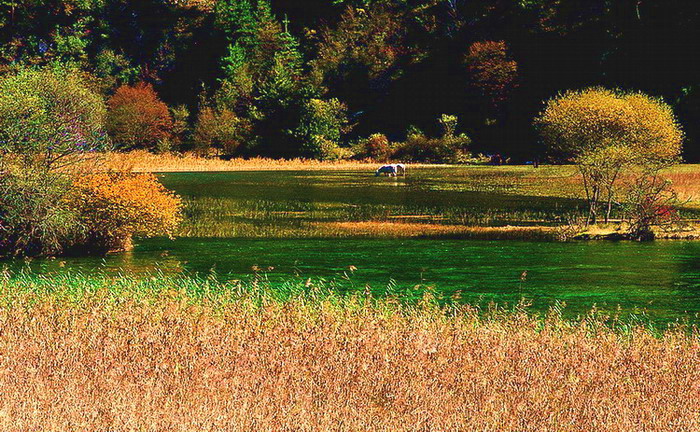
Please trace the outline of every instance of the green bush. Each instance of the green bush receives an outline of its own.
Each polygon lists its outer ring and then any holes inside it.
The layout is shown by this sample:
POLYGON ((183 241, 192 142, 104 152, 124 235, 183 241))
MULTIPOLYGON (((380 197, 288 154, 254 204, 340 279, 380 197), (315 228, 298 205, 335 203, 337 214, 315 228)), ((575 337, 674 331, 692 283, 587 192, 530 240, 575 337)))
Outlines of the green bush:
POLYGON ((185 105, 179 105, 170 108, 171 117, 173 118, 171 151, 176 146, 180 146, 190 138, 191 130, 189 124, 190 112, 185 105))
POLYGON ((66 244, 78 241, 84 235, 78 214, 68 205, 71 182, 69 177, 64 175, 47 175, 47 171, 37 171, 18 164, 3 163, 0 167, 0 197, 0 255, 18 256, 53 255, 60 253, 66 244))
POLYGON ((56 68, 24 69, 16 73, 0 77, 0 152, 13 155, 35 164, 40 164, 49 167, 72 160, 76 156, 105 147, 109 142, 104 130, 106 111, 105 104, 101 97, 92 91, 86 83, 85 75, 75 70, 56 68))
POLYGON ((432 138, 428 137, 422 132, 414 128, 408 132, 406 141, 398 145, 394 157, 399 160, 418 162, 437 163, 460 163, 469 159, 469 155, 467 147, 471 142, 470 138, 464 134, 457 135, 456 131, 458 124, 457 116, 443 115, 438 120, 442 130, 442 136, 438 138, 432 138))
POLYGON ((318 99, 310 99, 305 105, 300 124, 294 134, 302 141, 302 155, 324 160, 337 158, 343 152, 338 149, 342 137, 348 130, 347 107, 337 99, 324 100, 318 99))
POLYGON ((239 117, 232 111, 228 109, 217 109, 206 106, 200 109, 194 130, 193 139, 195 148, 199 153, 207 154, 211 148, 219 150, 225 155, 234 155, 241 145, 248 142, 252 139, 252 125, 250 121, 244 118, 239 117))
POLYGON ((64 244, 78 240, 83 233, 76 214, 69 206, 73 167, 89 152, 103 148, 108 142, 104 129, 106 109, 102 98, 88 87, 86 76, 75 70, 56 68, 26 69, 0 78, 0 253, 14 255, 50 255, 60 252, 64 244))

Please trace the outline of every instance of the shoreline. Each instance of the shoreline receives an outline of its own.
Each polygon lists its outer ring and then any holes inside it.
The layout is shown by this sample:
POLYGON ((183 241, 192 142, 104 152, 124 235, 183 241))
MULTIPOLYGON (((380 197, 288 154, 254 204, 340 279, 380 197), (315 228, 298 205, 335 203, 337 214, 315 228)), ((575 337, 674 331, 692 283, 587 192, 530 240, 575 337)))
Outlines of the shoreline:
MULTIPOLYGON (((328 240, 339 239, 412 239, 435 240, 451 239, 457 240, 508 241, 530 241, 553 242, 582 241, 638 241, 629 238, 620 230, 612 228, 594 228, 575 234, 565 234, 565 226, 532 225, 528 226, 509 225, 501 226, 470 226, 424 223, 369 221, 354 221, 350 222, 314 222, 308 227, 314 231, 306 236, 302 231, 276 235, 235 235, 231 236, 213 235, 178 235, 177 238, 232 238, 269 240, 290 239, 324 239, 328 240)), ((672 232, 659 232, 653 241, 700 241, 700 228, 695 227, 691 230, 672 232)))

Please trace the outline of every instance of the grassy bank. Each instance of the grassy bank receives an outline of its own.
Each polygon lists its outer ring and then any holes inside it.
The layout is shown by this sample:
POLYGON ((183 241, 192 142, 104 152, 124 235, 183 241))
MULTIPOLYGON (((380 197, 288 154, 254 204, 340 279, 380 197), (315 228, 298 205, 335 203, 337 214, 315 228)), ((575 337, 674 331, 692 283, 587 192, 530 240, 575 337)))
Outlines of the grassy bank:
MULTIPOLYGON (((186 218, 176 235, 186 237, 303 238, 374 237, 550 240, 566 237, 568 221, 583 218, 586 211, 578 172, 575 166, 478 166, 412 165, 406 178, 377 178, 372 175, 378 163, 353 161, 321 162, 313 160, 236 159, 228 161, 193 156, 159 155, 138 151, 108 154, 106 165, 122 169, 172 172, 161 177, 164 183, 184 197, 186 218), (228 171, 209 173, 201 171, 228 171), (235 171, 250 171, 242 174, 235 171)), ((696 165, 680 165, 665 172, 682 200, 681 216, 689 222, 686 230, 659 234, 660 238, 696 239, 698 235, 700 168, 696 165)), ((602 239, 619 237, 620 229, 597 226, 578 237, 602 239)))
MULTIPOLYGON (((367 160, 363 161, 340 160, 336 161, 320 161, 312 159, 283 159, 255 158, 245 159, 239 158, 228 160, 200 157, 193 154, 180 155, 176 154, 154 154, 143 149, 124 153, 108 153, 99 164, 104 168, 140 172, 210 172, 233 171, 316 170, 364 170, 373 171, 382 163, 367 160)), ((582 192, 579 177, 575 166, 549 166, 545 165, 536 170, 531 166, 460 166, 450 175, 469 185, 469 190, 539 196, 566 197, 564 198, 580 197, 582 192)), ((681 199, 691 201, 700 207, 700 165, 677 165, 664 173, 672 182, 681 199)), ((440 167, 447 165, 411 164, 411 168, 440 167)))
POLYGON ((150 430, 154 431, 225 430, 614 430, 696 430, 700 425, 697 407, 700 402, 700 337, 687 329, 670 329, 661 334, 621 323, 606 326, 596 316, 574 322, 561 319, 555 310, 547 317, 535 317, 521 310, 479 310, 465 306, 439 306, 428 292, 420 299, 405 303, 390 295, 380 300, 364 296, 341 296, 333 288, 312 283, 271 286, 260 280, 221 283, 211 280, 174 279, 90 278, 67 275, 50 277, 6 276, 0 280, 0 426, 4 430, 150 430))

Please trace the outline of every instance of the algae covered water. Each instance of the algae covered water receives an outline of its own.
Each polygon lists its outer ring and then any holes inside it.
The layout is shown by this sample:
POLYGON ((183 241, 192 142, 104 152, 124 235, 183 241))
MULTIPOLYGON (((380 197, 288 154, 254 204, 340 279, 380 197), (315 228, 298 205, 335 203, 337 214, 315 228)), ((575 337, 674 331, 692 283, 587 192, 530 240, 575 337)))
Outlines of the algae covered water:
POLYGON ((614 313, 618 308, 624 313, 646 313, 655 320, 695 319, 700 312, 700 242, 660 241, 649 243, 621 242, 582 242, 560 243, 548 242, 405 239, 234 239, 184 238, 173 241, 157 239, 140 242, 134 251, 101 258, 82 258, 12 262, 13 271, 25 267, 41 272, 72 271, 110 273, 129 272, 152 273, 155 269, 168 274, 214 274, 225 279, 246 279, 257 273, 273 281, 317 279, 335 280, 343 286, 364 290, 367 286, 380 291, 390 285, 406 291, 417 285, 430 286, 447 295, 458 294, 462 301, 485 305, 492 301, 512 304, 524 297, 532 302, 535 310, 544 310, 558 302, 566 302, 567 314, 587 313, 593 307, 614 313))

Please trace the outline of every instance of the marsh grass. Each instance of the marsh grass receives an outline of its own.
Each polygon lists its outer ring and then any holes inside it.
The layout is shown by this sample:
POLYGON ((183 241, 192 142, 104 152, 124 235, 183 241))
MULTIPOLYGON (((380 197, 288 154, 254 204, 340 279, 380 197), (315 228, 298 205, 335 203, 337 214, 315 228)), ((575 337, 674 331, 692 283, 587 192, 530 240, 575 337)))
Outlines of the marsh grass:
MULTIPOLYGON (((576 197, 580 187, 575 166, 547 166, 539 169, 528 167, 468 167, 416 168, 407 179, 379 179, 361 171, 337 171, 330 174, 322 171, 231 174, 227 173, 197 174, 175 174, 164 177, 164 181, 185 196, 186 219, 178 235, 192 237, 302 238, 345 237, 428 237, 550 239, 552 228, 584 216, 586 204, 576 197)), ((668 171, 678 182, 693 183, 692 170, 683 167, 668 171)), ((681 217, 692 220, 700 218, 700 212, 691 204, 680 210, 681 217)))
POLYGON ((696 430, 700 425, 697 407, 700 403, 700 338, 694 328, 655 329, 629 321, 606 320, 596 312, 577 320, 563 320, 560 307, 545 315, 530 314, 524 304, 508 309, 493 307, 483 309, 440 301, 428 289, 406 302, 396 295, 343 294, 331 286, 311 281, 270 286, 261 274, 246 282, 180 278, 85 277, 78 275, 39 276, 28 274, 0 277, 0 428, 5 431, 124 430, 174 431, 257 430, 265 431, 368 430, 414 431, 419 430, 696 430))
POLYGON ((318 227, 322 231, 332 233, 339 237, 347 236, 381 238, 392 238, 415 237, 496 240, 554 240, 558 238, 555 227, 525 226, 511 226, 489 227, 403 222, 377 222, 330 222, 318 227))
MULTIPOLYGON (((193 156, 153 155, 142 151, 123 154, 109 154, 106 159, 112 163, 123 163, 137 170, 147 169, 173 171, 211 171, 219 169, 232 172, 169 173, 161 176, 163 183, 183 196, 185 203, 185 220, 176 235, 186 237, 307 238, 371 236, 428 237, 434 234, 439 237, 485 238, 518 238, 516 233, 523 233, 522 239, 533 239, 533 226, 541 227, 540 232, 550 231, 552 226, 561 226, 584 215, 586 204, 582 199, 580 176, 575 166, 543 166, 538 169, 528 166, 410 166, 408 177, 393 179, 372 176, 377 164, 350 162, 324 163, 303 160, 287 161, 261 159, 220 161, 193 156), (159 161, 161 168, 149 168, 149 161, 159 161), (347 228, 360 228, 356 233, 347 228)), ((689 220, 700 220, 699 204, 694 194, 700 187, 699 167, 682 165, 666 172, 686 204, 679 214, 689 220)), ((614 213, 613 220, 622 216, 614 213)))
POLYGON ((264 237, 277 238, 300 237, 351 237, 362 233, 354 233, 347 227, 375 226, 384 228, 384 233, 397 232, 402 227, 411 228, 401 236, 426 236, 435 231, 475 231, 488 232, 482 227, 530 226, 539 225, 544 227, 540 231, 549 231, 546 227, 560 224, 563 218, 556 210, 544 209, 489 208, 473 203, 468 206, 430 206, 411 204, 392 204, 328 202, 315 202, 291 200, 278 201, 270 200, 254 200, 218 197, 188 197, 185 201, 185 219, 177 235, 188 237, 264 237))

